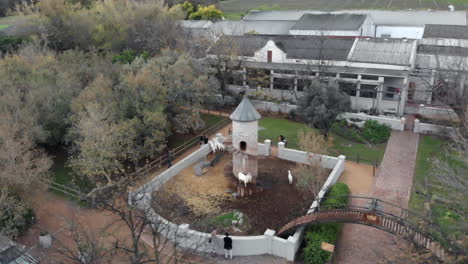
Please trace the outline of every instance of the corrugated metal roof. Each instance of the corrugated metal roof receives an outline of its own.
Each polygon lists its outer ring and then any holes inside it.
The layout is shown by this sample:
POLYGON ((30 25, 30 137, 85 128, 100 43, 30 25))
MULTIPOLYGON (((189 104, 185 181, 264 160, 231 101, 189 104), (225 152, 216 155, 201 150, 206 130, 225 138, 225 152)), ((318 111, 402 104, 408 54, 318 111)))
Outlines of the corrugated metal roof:
POLYGON ((468 48, 449 46, 428 45, 420 44, 422 45, 418 45, 418 49, 417 50, 418 54, 423 54, 440 55, 457 56, 468 57, 468 48))
POLYGON ((235 121, 244 122, 249 122, 259 120, 261 117, 246 95, 245 95, 243 99, 236 109, 235 110, 230 116, 231 120, 235 121))
POLYGON ((444 25, 436 24, 438 25, 433 24, 435 25, 427 25, 425 26, 423 38, 441 38, 462 39, 468 39, 468 26, 456 25, 444 25))
POLYGON ((272 11, 250 11, 242 20, 299 20, 303 14, 309 13, 314 14, 341 14, 345 13, 352 14, 370 14, 373 20, 376 25, 386 25, 415 26, 438 23, 438 24, 453 25, 467 25, 466 11, 455 11, 435 10, 431 11, 421 10, 344 10, 328 11, 306 10, 274 10, 272 11))
POLYGON ((293 21, 272 21, 254 20, 250 21, 234 20, 221 20, 214 23, 212 27, 213 31, 218 34, 231 35, 242 35, 248 32, 254 31, 258 34, 266 34, 275 35, 288 34, 290 28, 297 22, 293 21))
POLYGON ((294 30, 343 30, 347 31, 360 29, 366 18, 366 15, 356 14, 304 14, 291 29, 294 30))
POLYGON ((403 65, 409 65, 413 49, 414 41, 406 40, 388 39, 390 40, 378 39, 358 39, 352 52, 350 55, 349 61, 359 62, 374 63, 384 64, 403 65))
POLYGON ((268 41, 271 40, 275 43, 277 47, 281 49, 287 54, 287 58, 294 59, 338 60, 339 61, 345 61, 354 42, 354 38, 341 38, 333 37, 311 36, 278 35, 274 36, 262 35, 245 35, 243 36, 222 36, 220 40, 215 44, 213 48, 208 51, 208 54, 221 54, 226 48, 222 46, 226 43, 237 48, 242 56, 253 57, 255 52, 265 46, 268 41))
POLYGON ((181 20, 177 21, 179 24, 179 25, 185 28, 202 28, 207 29, 211 27, 213 23, 211 21, 207 20, 181 20))

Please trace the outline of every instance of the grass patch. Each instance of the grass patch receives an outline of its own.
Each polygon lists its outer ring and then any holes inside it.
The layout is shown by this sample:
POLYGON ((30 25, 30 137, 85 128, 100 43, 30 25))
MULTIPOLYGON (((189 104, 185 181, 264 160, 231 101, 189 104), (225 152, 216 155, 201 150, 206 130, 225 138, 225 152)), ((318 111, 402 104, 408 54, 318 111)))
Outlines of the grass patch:
POLYGON ((9 25, 4 24, 0 24, 0 30, 3 30, 9 27, 9 25))
POLYGON ((424 192, 425 180, 426 175, 429 176, 431 172, 431 158, 433 158, 440 154, 441 149, 445 143, 445 141, 437 137, 428 135, 422 135, 420 138, 419 143, 414 175, 412 191, 409 203, 409 207, 411 210, 421 214, 424 212, 424 197, 421 195, 415 193, 415 191, 424 192))
POLYGON ((226 20, 240 20, 248 13, 246 12, 225 12, 224 11, 223 16, 226 20))
MULTIPOLYGON (((259 122, 259 126, 264 129, 259 130, 259 141, 262 142, 266 139, 271 139, 273 145, 277 145, 279 135, 282 135, 286 137, 288 144, 287 148, 299 149, 299 143, 298 134, 300 130, 315 131, 314 129, 309 128, 306 124, 289 120, 285 118, 273 117, 262 117, 259 122)), ((347 156, 347 159, 353 160, 357 160, 359 154, 359 159, 364 163, 372 164, 375 159, 378 163, 382 160, 387 143, 377 144, 370 146, 366 144, 357 143, 332 133, 334 140, 330 155, 343 155, 347 156)))
MULTIPOLYGON (((414 212, 420 215, 424 215, 425 211, 425 195, 426 191, 434 197, 439 196, 444 197, 445 192, 450 191, 443 188, 438 188, 432 172, 432 158, 443 158, 445 154, 443 149, 447 143, 447 140, 438 137, 427 135, 421 135, 419 143, 412 189, 411 196, 409 202, 409 209, 414 212), (426 177, 429 184, 430 184, 427 191, 425 187, 426 177)), ((462 237, 467 234, 461 234, 459 230, 458 226, 464 222, 464 219, 453 211, 445 204, 433 200, 431 204, 431 210, 433 221, 447 234, 451 234, 457 237, 462 237)), ((457 160, 449 160, 450 166, 464 166, 464 164, 457 160)))

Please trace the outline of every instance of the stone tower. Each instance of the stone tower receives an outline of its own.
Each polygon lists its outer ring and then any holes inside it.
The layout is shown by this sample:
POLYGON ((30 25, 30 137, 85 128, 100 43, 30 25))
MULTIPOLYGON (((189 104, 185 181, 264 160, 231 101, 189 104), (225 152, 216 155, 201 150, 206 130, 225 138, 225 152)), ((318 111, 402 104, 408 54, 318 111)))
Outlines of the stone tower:
POLYGON ((256 178, 258 174, 257 158, 258 140, 258 121, 261 117, 260 115, 247 97, 245 95, 244 98, 235 110, 230 116, 232 123, 232 143, 235 150, 233 154, 233 172, 236 178, 238 177, 238 173, 241 172, 245 174, 250 173, 253 175, 252 183, 256 183, 256 178))

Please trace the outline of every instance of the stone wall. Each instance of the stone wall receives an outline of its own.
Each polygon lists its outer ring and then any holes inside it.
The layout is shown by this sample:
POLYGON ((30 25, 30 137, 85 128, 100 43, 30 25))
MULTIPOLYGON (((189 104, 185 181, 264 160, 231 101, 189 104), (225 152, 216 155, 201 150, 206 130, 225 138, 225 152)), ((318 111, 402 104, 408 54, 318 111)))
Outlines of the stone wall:
MULTIPOLYGON (((177 225, 165 219, 157 214, 151 207, 151 193, 158 189, 163 184, 182 170, 208 154, 211 150, 209 145, 205 145, 173 166, 157 176, 151 181, 132 192, 129 192, 129 204, 136 206, 144 210, 152 218, 154 223, 158 223, 158 232, 164 235, 172 241, 176 241, 181 248, 191 250, 202 252, 209 252, 214 244, 216 254, 224 254, 223 247, 222 235, 216 236, 212 245, 208 243, 209 234, 192 230, 188 224, 177 225), (131 197, 135 197, 136 194, 144 198, 138 199, 138 203, 132 203, 131 197)), ((275 231, 267 229, 263 235, 257 236, 232 236, 233 244, 233 255, 238 256, 244 256, 270 254, 284 258, 290 261, 294 261, 295 256, 301 244, 304 233, 304 228, 299 228, 294 235, 285 239, 275 236, 275 231)), ((314 155, 322 158, 322 165, 327 168, 333 169, 322 188, 320 194, 322 198, 325 193, 337 181, 344 169, 344 164, 345 156, 340 156, 337 158, 321 155, 314 155)), ((278 146, 278 157, 297 162, 305 162, 306 158, 309 154, 299 151, 285 148, 283 143, 280 142, 278 146)), ((270 153, 270 149, 271 141, 266 140, 264 144, 259 143, 259 153, 265 154, 270 153)), ((310 207, 309 212, 317 207, 317 202, 314 201, 310 207)))
POLYGON ((392 129, 400 131, 404 131, 405 122, 405 118, 401 118, 401 119, 384 116, 376 116, 368 115, 364 113, 342 113, 339 118, 345 119, 346 118, 356 118, 364 120, 374 120, 380 123, 380 124, 384 124, 388 125, 392 129))
POLYGON ((455 128, 446 126, 436 125, 425 123, 421 123, 417 118, 414 123, 413 131, 414 133, 423 134, 438 135, 436 136, 450 137, 454 136, 455 132, 455 128))

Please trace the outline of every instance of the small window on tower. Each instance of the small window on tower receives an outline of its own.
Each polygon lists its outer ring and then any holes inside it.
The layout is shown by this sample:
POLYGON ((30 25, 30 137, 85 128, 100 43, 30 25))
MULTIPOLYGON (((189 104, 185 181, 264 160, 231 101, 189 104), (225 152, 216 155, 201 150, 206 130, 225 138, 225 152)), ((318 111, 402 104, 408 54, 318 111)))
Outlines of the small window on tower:
POLYGON ((272 62, 272 52, 273 51, 269 50, 267 52, 267 62, 272 62))
POLYGON ((247 144, 246 143, 245 141, 241 141, 240 144, 240 149, 241 151, 245 151, 246 149, 247 144))

